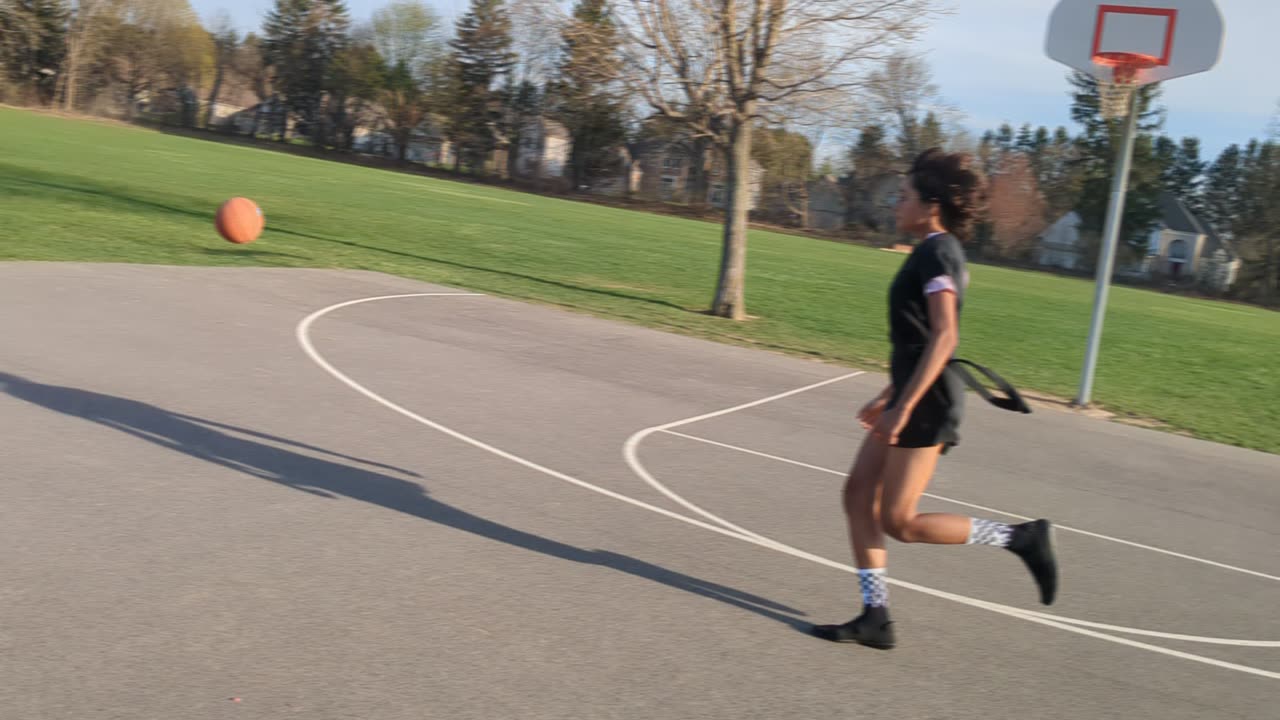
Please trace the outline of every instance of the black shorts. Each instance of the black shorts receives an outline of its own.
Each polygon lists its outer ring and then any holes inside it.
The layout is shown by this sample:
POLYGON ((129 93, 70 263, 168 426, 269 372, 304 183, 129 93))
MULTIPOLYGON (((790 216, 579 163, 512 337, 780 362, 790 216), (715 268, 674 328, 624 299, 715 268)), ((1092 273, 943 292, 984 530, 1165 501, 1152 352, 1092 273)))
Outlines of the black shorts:
MULTIPOLYGON (((963 416, 965 392, 963 380, 949 365, 921 399, 899 436, 896 447, 921 448, 943 445, 945 452, 959 443, 959 427, 963 416)), ((886 408, 895 408, 901 392, 909 382, 922 355, 915 352, 895 352, 891 360, 891 374, 894 390, 886 408)))

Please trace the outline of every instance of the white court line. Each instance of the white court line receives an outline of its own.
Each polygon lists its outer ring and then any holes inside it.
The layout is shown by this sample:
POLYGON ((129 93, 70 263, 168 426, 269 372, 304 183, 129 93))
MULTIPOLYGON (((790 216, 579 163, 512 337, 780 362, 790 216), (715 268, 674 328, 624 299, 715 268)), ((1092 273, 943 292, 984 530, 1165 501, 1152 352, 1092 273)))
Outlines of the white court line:
POLYGON ((352 389, 379 404, 423 425, 497 456, 563 481, 626 503, 724 535, 740 539, 747 539, 732 531, 673 512, 594 485, 512 454, 426 418, 382 397, 356 382, 333 366, 318 353, 309 337, 310 329, 316 320, 336 310, 363 303, 402 298, 433 297, 485 297, 481 293, 416 293, 373 297, 344 302, 324 308, 310 315, 299 324, 295 332, 296 338, 308 357, 328 373, 352 389))
MULTIPOLYGON (((1260 641, 1179 634, 1099 623, 1029 610, 1014 608, 1019 612, 1055 621, 1124 633, 1180 641, 1246 647, 1280 647, 1280 641, 1260 641)), ((671 430, 662 430, 663 433, 707 444, 843 477, 845 473, 798 461, 671 430)), ((1267 575, 1185 555, 1086 531, 1055 524, 1053 528, 1066 530, 1123 544, 1163 553, 1264 577, 1273 577, 1267 575)), ((1028 517, 924 492, 927 497, 972 508, 1025 520, 1033 519, 1028 517)), ((775 541, 753 533, 757 537, 781 545, 775 541)), ((673 492, 663 486, 664 494, 673 492)))
MULTIPOLYGON (((469 293, 412 293, 359 299, 336 304, 321 309, 304 318, 295 329, 295 337, 308 357, 326 372, 350 388, 379 404, 414 421, 494 455, 573 485, 721 535, 734 538, 846 572, 856 573, 856 568, 769 540, 761 540, 754 536, 748 536, 628 497, 543 466, 508 452, 424 417, 376 394, 340 371, 319 354, 309 337, 310 329, 315 321, 334 311, 350 306, 376 301, 410 297, 477 296, 469 293)), ((1280 673, 1183 652, 1094 631, 1028 613, 1019 609, 954 594, 891 578, 895 585, 970 606, 985 609, 1011 617, 1114 643, 1266 678, 1280 680, 1280 673)), ((746 407, 762 404, 758 401, 741 406, 746 407)))
MULTIPOLYGON (((1053 528, 1142 549, 1266 579, 1280 581, 1280 577, 1174 551, 1055 523, 1053 528)), ((747 448, 673 431, 668 429, 661 432, 683 438, 731 450, 826 473, 844 477, 847 473, 761 452, 747 448)), ((924 496, 937 500, 1023 520, 1034 520, 1029 517, 1003 510, 988 507, 929 493, 923 493, 924 496)))
POLYGON ((629 466, 635 471, 652 487, 673 501, 692 511, 741 534, 772 546, 776 542, 733 524, 696 505, 673 492, 651 477, 638 461, 638 448, 641 442, 651 434, 659 432, 668 432, 672 428, 718 417, 772 402, 815 389, 836 383, 866 373, 860 372, 853 372, 758 400, 690 418, 645 429, 628 438, 623 449, 624 456, 629 466))

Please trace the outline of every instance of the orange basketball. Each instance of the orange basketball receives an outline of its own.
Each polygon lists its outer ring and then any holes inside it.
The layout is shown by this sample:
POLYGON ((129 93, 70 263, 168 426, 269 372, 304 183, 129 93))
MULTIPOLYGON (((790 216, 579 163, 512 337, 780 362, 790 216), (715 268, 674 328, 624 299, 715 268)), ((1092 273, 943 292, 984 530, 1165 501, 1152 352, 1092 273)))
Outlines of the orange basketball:
POLYGON ((220 235, 229 242, 240 244, 250 243, 258 238, 264 228, 265 220, 261 209, 251 200, 241 197, 233 197, 222 204, 218 209, 215 220, 215 226, 220 235))

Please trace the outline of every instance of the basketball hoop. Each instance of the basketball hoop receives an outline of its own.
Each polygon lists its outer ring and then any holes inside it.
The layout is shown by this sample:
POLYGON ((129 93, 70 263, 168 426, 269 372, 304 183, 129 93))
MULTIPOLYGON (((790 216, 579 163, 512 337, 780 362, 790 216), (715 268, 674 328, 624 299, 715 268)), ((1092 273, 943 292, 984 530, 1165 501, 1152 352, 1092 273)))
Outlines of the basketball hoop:
POLYGON ((1099 92, 1101 115, 1107 119, 1116 119, 1126 117, 1129 111, 1131 97, 1140 84, 1142 72, 1161 65, 1160 59, 1148 54, 1128 52, 1099 52, 1092 57, 1095 65, 1112 68, 1111 79, 1107 80, 1103 74, 1099 74, 1097 83, 1099 92))
POLYGON ((1050 58, 1094 79, 1099 92, 1099 113, 1108 121, 1124 118, 1113 137, 1114 165, 1111 175, 1111 193, 1106 212, 1096 270, 1096 287, 1092 317, 1076 405, 1087 406, 1090 402, 1102 334, 1103 321, 1121 232, 1134 150, 1139 129, 1134 92, 1140 87, 1209 71, 1219 62, 1223 46, 1224 22, 1216 0, 1057 0, 1046 30, 1045 51, 1050 58))

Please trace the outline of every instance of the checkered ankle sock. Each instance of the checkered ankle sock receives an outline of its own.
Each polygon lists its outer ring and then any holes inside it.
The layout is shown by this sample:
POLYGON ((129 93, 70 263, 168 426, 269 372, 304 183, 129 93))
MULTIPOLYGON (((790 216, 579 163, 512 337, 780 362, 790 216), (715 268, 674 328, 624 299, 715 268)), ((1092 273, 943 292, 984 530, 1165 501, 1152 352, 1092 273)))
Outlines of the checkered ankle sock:
POLYGON ((999 547, 1008 547, 1012 533, 1012 527, 1006 524, 978 518, 971 518, 971 528, 966 544, 977 545, 989 545, 999 547))
POLYGON ((869 607, 887 607, 888 592, 885 572, 885 568, 858 569, 859 580, 864 606, 869 607))

